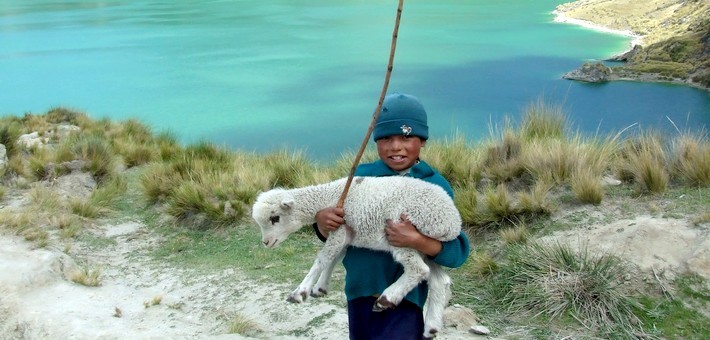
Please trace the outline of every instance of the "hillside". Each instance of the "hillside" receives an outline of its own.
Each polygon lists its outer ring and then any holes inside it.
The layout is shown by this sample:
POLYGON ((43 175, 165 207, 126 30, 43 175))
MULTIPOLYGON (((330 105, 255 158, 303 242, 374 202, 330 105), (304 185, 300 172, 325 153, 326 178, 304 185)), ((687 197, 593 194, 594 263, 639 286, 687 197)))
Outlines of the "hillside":
POLYGON ((610 60, 627 62, 622 66, 604 67, 587 65, 567 74, 565 78, 588 81, 633 80, 675 82, 707 89, 710 85, 710 7, 710 2, 701 0, 684 1, 678 0, 658 0, 644 1, 622 0, 583 0, 559 5, 555 12, 566 17, 581 20, 612 29, 629 32, 640 37, 629 52, 610 60))

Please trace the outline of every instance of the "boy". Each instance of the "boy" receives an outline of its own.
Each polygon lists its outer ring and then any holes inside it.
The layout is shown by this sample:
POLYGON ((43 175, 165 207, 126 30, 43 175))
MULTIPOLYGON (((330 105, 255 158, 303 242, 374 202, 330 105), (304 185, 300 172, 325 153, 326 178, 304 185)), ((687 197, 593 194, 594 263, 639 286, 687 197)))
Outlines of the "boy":
MULTIPOLYGON (((345 291, 347 297, 350 339, 421 339, 424 327, 422 309, 427 297, 427 285, 425 281, 410 292, 396 308, 374 313, 372 309, 379 294, 402 274, 403 268, 394 261, 390 253, 355 247, 348 247, 343 263, 346 270, 345 291)), ((453 191, 447 180, 425 162, 419 159, 420 149, 424 147, 428 138, 427 114, 424 108, 417 98, 406 94, 394 93, 385 97, 381 112, 376 122, 373 132, 380 160, 357 166, 355 176, 409 176, 439 185, 453 198, 453 191)), ((403 214, 398 221, 387 221, 385 228, 388 241, 393 246, 415 248, 440 265, 452 268, 460 267, 468 256, 470 248, 468 239, 462 231, 456 240, 441 242, 421 234, 403 214)), ((317 213, 314 228, 320 239, 325 240, 329 233, 345 223, 343 208, 325 208, 317 213)))

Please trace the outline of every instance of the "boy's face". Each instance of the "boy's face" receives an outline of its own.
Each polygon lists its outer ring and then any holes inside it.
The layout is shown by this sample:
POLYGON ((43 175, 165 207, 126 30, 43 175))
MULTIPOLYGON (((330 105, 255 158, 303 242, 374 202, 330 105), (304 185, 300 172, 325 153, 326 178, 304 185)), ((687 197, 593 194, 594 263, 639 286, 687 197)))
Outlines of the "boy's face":
POLYGON ((414 136, 393 135, 379 139, 376 141, 378 153, 381 160, 389 167, 395 171, 399 171, 407 169, 413 166, 419 157, 421 148, 425 146, 426 141, 414 136))

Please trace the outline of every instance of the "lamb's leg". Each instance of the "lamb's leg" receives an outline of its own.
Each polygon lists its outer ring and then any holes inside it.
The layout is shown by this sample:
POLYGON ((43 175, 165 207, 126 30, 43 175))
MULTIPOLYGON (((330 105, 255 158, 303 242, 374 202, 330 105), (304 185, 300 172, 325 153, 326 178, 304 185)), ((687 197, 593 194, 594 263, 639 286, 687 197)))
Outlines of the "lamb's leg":
POLYGON ((423 337, 428 339, 434 338, 439 331, 443 329, 443 319, 444 311, 451 297, 451 279, 441 266, 430 261, 426 261, 430 268, 430 273, 428 281, 428 296, 425 311, 424 323, 425 325, 423 337))
POLYGON ((423 280, 427 278, 429 274, 429 268, 424 261, 421 254, 415 250, 408 248, 393 248, 392 252, 394 260, 400 263, 404 268, 403 274, 393 284, 386 288, 377 300, 373 307, 373 311, 381 311, 392 308, 400 303, 407 294, 423 280))
MULTIPOLYGON (((330 234, 328 239, 324 246, 318 253, 317 257, 308 273, 296 289, 288 296, 287 301, 294 303, 300 303, 306 300, 309 294, 312 294, 317 279, 319 283, 324 280, 318 278, 324 273, 330 275, 337 260, 347 245, 346 228, 342 227, 330 234)), ((322 287, 318 286, 319 289, 323 288, 327 291, 327 287, 322 287)))
POLYGON ((334 261, 331 261, 328 266, 324 269, 320 275, 318 280, 315 285, 311 291, 310 295, 313 297, 321 297, 327 295, 330 281, 334 268, 336 264, 341 262, 345 254, 345 250, 344 248, 334 261))

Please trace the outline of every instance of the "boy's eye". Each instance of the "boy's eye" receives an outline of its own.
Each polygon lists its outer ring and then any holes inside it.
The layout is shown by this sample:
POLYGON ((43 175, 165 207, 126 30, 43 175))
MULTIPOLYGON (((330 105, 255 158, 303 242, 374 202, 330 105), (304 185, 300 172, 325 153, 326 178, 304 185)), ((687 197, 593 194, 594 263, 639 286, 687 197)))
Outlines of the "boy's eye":
POLYGON ((273 225, 279 222, 280 218, 280 216, 276 215, 275 216, 271 216, 270 219, 271 224, 273 225))

